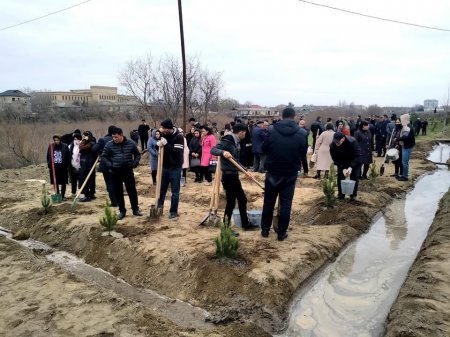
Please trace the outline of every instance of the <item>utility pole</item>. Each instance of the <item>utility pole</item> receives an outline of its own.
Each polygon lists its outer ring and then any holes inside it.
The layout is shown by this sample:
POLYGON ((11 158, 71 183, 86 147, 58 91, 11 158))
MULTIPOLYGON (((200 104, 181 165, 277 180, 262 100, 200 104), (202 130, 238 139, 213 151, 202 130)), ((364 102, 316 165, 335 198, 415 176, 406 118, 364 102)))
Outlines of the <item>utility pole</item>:
POLYGON ((182 5, 181 0, 178 0, 179 22, 180 29, 181 47, 182 56, 183 78, 183 130, 185 130, 185 134, 187 134, 186 119, 187 110, 186 93, 186 63, 185 54, 184 33, 183 24, 182 5))

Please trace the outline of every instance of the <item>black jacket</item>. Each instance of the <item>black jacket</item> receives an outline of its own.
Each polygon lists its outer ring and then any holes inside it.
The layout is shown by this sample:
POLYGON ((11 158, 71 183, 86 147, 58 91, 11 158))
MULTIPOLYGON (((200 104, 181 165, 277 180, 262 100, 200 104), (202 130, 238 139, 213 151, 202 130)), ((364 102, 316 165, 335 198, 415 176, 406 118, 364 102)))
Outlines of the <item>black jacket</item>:
POLYGON ((201 156, 202 151, 201 138, 193 137, 192 137, 189 143, 190 155, 191 153, 195 153, 199 154, 199 159, 201 156))
POLYGON ((403 143, 402 147, 406 149, 411 148, 413 148, 415 145, 415 132, 414 128, 410 125, 409 124, 410 130, 409 132, 404 132, 403 129, 400 133, 400 137, 399 141, 403 143))
POLYGON ((312 134, 313 138, 315 138, 319 135, 324 131, 324 128, 321 122, 316 120, 311 125, 310 130, 312 134))
MULTIPOLYGON (((101 156, 104 149, 104 148, 108 142, 112 141, 112 136, 108 134, 101 138, 100 138, 98 142, 94 145, 93 150, 99 156, 101 156)), ((104 159, 102 158, 101 157, 98 172, 106 172, 107 170, 108 169, 104 159)))
POLYGON ((230 152, 235 160, 238 161, 240 156, 240 145, 238 146, 235 142, 233 135, 229 134, 221 139, 220 143, 213 147, 210 151, 212 155, 217 156, 222 156, 221 163, 221 171, 227 171, 230 173, 238 173, 238 169, 227 159, 223 158, 223 152, 226 151, 230 152))
POLYGON ((338 147, 333 141, 330 146, 330 153, 333 161, 338 168, 342 170, 349 167, 355 168, 361 164, 360 160, 361 152, 359 146, 357 142, 353 137, 349 136, 345 136, 345 141, 338 147))
POLYGON ((373 162, 372 153, 373 146, 371 133, 367 129, 367 131, 360 130, 356 132, 354 137, 358 144, 360 149, 360 163, 363 164, 369 164, 373 162))
POLYGON ((301 158, 307 155, 307 134, 305 130, 300 128, 294 120, 281 120, 275 124, 269 131, 267 137, 262 146, 263 151, 267 156, 265 166, 269 173, 275 175, 292 176, 297 175, 301 165, 301 158))
POLYGON ((179 133, 178 129, 174 127, 173 129, 173 133, 169 135, 163 135, 162 137, 166 139, 168 143, 164 147, 163 167, 167 169, 180 168, 182 167, 184 159, 184 136, 180 133, 179 133))
POLYGON ((82 168, 84 167, 88 167, 90 168, 97 158, 98 157, 97 153, 93 151, 93 148, 96 142, 92 139, 88 140, 83 139, 80 144, 79 146, 80 154, 80 163, 82 168))
MULTIPOLYGON (((71 161, 71 157, 70 152, 68 147, 64 142, 63 144, 62 142, 58 145, 53 144, 53 155, 55 151, 60 151, 61 153, 61 163, 55 165, 60 165, 60 166, 68 168, 70 165, 71 161)), ((53 168, 52 167, 52 160, 51 158, 52 154, 51 147, 52 149, 51 143, 48 147, 47 154, 47 164, 49 169, 53 168)))
POLYGON ((138 128, 139 137, 144 140, 149 138, 149 134, 150 126, 146 124, 140 124, 138 127, 138 128))
POLYGON ((112 140, 105 145, 101 158, 107 168, 115 171, 119 171, 131 169, 137 167, 139 163, 141 156, 139 151, 136 145, 133 141, 129 140, 124 137, 123 143, 116 143, 112 140))

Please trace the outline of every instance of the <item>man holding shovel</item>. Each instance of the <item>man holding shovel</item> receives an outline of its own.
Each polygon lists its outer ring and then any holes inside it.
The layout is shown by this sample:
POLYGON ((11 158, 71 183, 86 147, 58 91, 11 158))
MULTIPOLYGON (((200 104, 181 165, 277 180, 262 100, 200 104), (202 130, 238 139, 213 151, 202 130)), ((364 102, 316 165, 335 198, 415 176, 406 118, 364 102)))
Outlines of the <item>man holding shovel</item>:
POLYGON ((222 177, 222 181, 226 196, 226 205, 224 215, 224 223, 230 224, 233 211, 237 200, 240 213, 242 228, 245 230, 249 230, 254 229, 249 222, 247 214, 247 198, 241 184, 239 177, 239 171, 237 167, 232 164, 229 160, 231 158, 238 159, 240 154, 240 141, 245 138, 247 127, 243 124, 238 123, 234 125, 232 129, 233 133, 225 136, 221 139, 220 143, 211 149, 211 155, 220 156, 224 158, 221 162, 222 177))

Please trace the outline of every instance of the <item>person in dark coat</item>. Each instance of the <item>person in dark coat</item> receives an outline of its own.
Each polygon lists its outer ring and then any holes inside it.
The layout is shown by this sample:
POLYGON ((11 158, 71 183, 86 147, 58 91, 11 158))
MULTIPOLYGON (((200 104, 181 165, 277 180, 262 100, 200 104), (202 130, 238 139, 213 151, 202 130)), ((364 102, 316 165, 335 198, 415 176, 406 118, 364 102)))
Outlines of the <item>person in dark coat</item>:
MULTIPOLYGON (((193 158, 201 160, 202 150, 201 135, 199 130, 195 130, 194 132, 194 136, 188 144, 190 152, 190 158, 193 158)), ((190 170, 195 173, 195 182, 198 183, 202 183, 203 181, 203 173, 200 166, 195 166, 197 167, 190 167, 190 170)))
POLYGON ((421 126, 422 130, 422 134, 423 136, 427 134, 427 130, 428 122, 426 119, 422 121, 421 126))
POLYGON ((221 156, 222 183, 225 191, 227 204, 226 202, 223 223, 230 225, 233 212, 237 200, 240 213, 242 229, 246 230, 250 230, 253 228, 249 222, 247 211, 247 198, 241 184, 239 177, 239 170, 227 159, 232 158, 236 160, 239 156, 240 147, 239 142, 245 137, 246 127, 244 124, 238 123, 233 126, 233 133, 224 136, 218 145, 214 146, 211 150, 211 154, 217 156, 221 156))
POLYGON ((422 126, 422 122, 420 118, 416 118, 418 119, 414 122, 415 136, 419 136, 422 126))
POLYGON ((389 123, 385 118, 385 116, 380 116, 378 121, 375 126, 375 131, 376 149, 378 157, 384 156, 386 150, 387 128, 387 124, 389 123))
POLYGON ((402 157, 403 175, 396 177, 397 180, 402 181, 408 181, 409 167, 409 160, 413 149, 415 145, 415 131, 410 122, 410 118, 409 114, 402 114, 400 118, 402 126, 399 141, 402 147, 402 157))
POLYGON ((316 140, 320 134, 324 131, 324 127, 321 121, 321 117, 319 115, 311 125, 310 129, 312 136, 313 141, 312 148, 313 149, 315 149, 316 140))
MULTIPOLYGON (((113 175, 109 171, 106 166, 105 160, 101 159, 99 165, 98 172, 101 172, 103 175, 108 194, 110 201, 112 207, 117 207, 117 204, 114 192, 114 188, 113 175)), ((108 127, 108 133, 104 137, 100 138, 98 142, 93 146, 93 151, 98 155, 96 156, 101 156, 102 152, 103 152, 104 148, 108 142, 112 141, 112 132, 117 126, 112 125, 108 127)))
POLYGON ((367 180, 368 178, 367 174, 369 169, 370 164, 373 162, 372 148, 373 150, 372 139, 371 134, 369 130, 369 123, 366 121, 362 121, 360 124, 360 129, 355 134, 355 138, 359 146, 361 153, 360 159, 361 167, 360 171, 362 171, 360 178, 367 180))
POLYGON ((113 188, 115 197, 119 210, 118 219, 121 220, 126 216, 126 211, 124 197, 123 184, 125 186, 134 216, 142 216, 142 212, 139 210, 137 190, 133 171, 139 164, 141 156, 136 144, 132 141, 123 136, 123 132, 121 128, 116 128, 111 131, 112 137, 112 141, 108 142, 105 146, 101 156, 102 160, 104 160, 105 166, 108 171, 113 177, 113 188))
POLYGON ((398 150, 399 152, 399 156, 397 160, 393 160, 392 162, 394 165, 394 174, 392 175, 391 176, 396 178, 403 175, 402 154, 402 148, 399 140, 401 135, 402 125, 399 117, 395 121, 395 128, 393 132, 392 139, 392 140, 390 144, 390 148, 394 148, 398 150))
MULTIPOLYGON (((303 171, 303 177, 307 177, 309 172, 309 168, 307 159, 307 155, 305 154, 301 159, 303 171)), ((306 126, 306 121, 303 119, 302 118, 299 122, 299 126, 300 128, 305 130, 306 132, 306 144, 308 148, 308 139, 310 131, 306 126)))
POLYGON ((85 131, 83 134, 83 138, 79 146, 80 152, 80 162, 81 166, 80 171, 80 179, 79 183, 81 187, 87 179, 87 181, 84 187, 81 192, 84 196, 80 198, 80 202, 87 202, 96 198, 95 193, 96 176, 95 171, 88 177, 88 175, 97 158, 97 152, 94 151, 95 139, 90 131, 85 131))
MULTIPOLYGON (((241 141, 240 161, 243 166, 247 168, 252 168, 253 163, 254 159, 253 160, 252 143, 252 134, 254 127, 254 122, 251 120, 249 120, 248 123, 244 139, 242 140, 241 141)), ((239 121, 235 122, 238 123, 242 123, 239 121)))
POLYGON ((149 138, 149 132, 150 128, 148 124, 146 123, 145 119, 142 119, 141 123, 138 127, 138 132, 141 143, 141 148, 143 152, 147 147, 147 143, 149 138))
POLYGON ((352 203, 356 200, 361 166, 360 160, 361 154, 359 146, 354 137, 346 136, 340 132, 336 132, 333 138, 333 142, 330 146, 330 154, 337 168, 338 199, 344 200, 345 196, 342 192, 341 185, 341 180, 345 179, 346 176, 350 176, 350 179, 355 181, 355 184, 353 194, 349 196, 352 203), (352 172, 348 175, 348 171, 344 172, 344 170, 348 170, 350 167, 352 172))
POLYGON ((55 186, 56 184, 56 189, 55 193, 60 194, 64 200, 64 197, 68 180, 68 170, 70 163, 70 153, 67 145, 61 142, 61 137, 56 134, 53 138, 53 142, 48 146, 47 155, 47 162, 49 170, 50 178, 50 183, 55 186), (54 166, 54 172, 52 171, 54 166))
POLYGON ((264 121, 257 121, 256 125, 253 129, 252 134, 252 149, 254 161, 253 162, 253 168, 254 172, 264 173, 264 169, 265 157, 266 157, 262 150, 262 145, 267 134, 267 129, 265 125, 264 121))
POLYGON ((283 119, 275 124, 269 130, 267 137, 262 146, 263 152, 267 155, 266 162, 266 171, 264 201, 262 214, 261 227, 261 236, 268 237, 272 223, 274 210, 277 197, 279 198, 280 212, 278 222, 277 236, 279 241, 284 241, 287 237, 287 231, 289 224, 293 196, 294 196, 297 174, 300 169, 301 158, 307 154, 306 131, 300 128, 294 120, 296 114, 294 109, 288 107, 283 110, 282 115, 283 119))

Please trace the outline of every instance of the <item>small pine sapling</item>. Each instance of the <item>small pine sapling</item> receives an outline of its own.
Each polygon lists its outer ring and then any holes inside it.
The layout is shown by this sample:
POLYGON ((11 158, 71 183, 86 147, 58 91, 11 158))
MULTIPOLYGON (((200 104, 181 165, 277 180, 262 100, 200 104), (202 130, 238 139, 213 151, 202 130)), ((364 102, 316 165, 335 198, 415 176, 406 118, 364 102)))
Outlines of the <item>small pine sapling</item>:
POLYGON ((45 182, 42 186, 41 204, 43 208, 42 209, 43 213, 46 214, 50 213, 52 209, 52 205, 53 206, 51 197, 47 190, 45 182))
POLYGON ((324 177, 322 184, 323 190, 325 197, 325 203, 327 207, 331 207, 335 205, 336 201, 336 196, 335 196, 337 184, 337 179, 336 170, 334 164, 330 164, 330 169, 328 173, 329 174, 324 177))
POLYGON ((106 198, 104 209, 104 215, 100 220, 100 224, 105 228, 104 230, 109 232, 109 235, 111 235, 111 230, 112 232, 115 228, 118 220, 117 212, 116 211, 111 209, 109 201, 106 198))
POLYGON ((237 253, 239 244, 238 239, 234 236, 232 231, 228 223, 220 223, 220 235, 215 238, 216 248, 216 254, 218 257, 233 258, 237 256, 237 253))
POLYGON ((374 162, 370 165, 369 170, 369 175, 370 185, 373 186, 375 185, 377 177, 379 176, 376 164, 376 162, 374 162))

